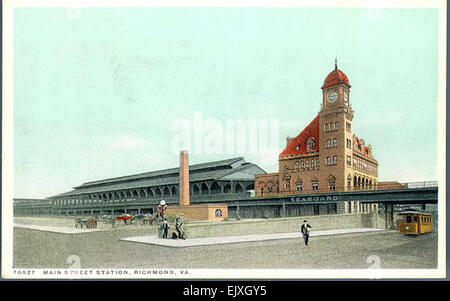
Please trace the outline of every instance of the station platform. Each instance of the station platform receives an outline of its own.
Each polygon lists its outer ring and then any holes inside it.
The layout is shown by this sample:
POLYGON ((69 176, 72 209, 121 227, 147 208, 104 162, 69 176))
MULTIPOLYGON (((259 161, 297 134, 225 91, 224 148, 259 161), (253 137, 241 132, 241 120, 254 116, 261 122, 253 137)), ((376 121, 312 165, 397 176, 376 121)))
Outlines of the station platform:
POLYGON ((38 225, 22 224, 16 223, 15 222, 14 227, 41 231, 58 233, 63 234, 79 234, 95 232, 109 230, 107 229, 83 229, 72 227, 74 228, 55 226, 44 226, 38 225))
MULTIPOLYGON (((153 235, 131 237, 121 238, 120 240, 122 241, 145 244, 155 245, 178 248, 213 245, 252 242, 289 239, 294 239, 303 240, 300 232, 293 232, 289 233, 280 233, 262 234, 244 235, 234 236, 214 237, 178 239, 163 239, 153 235)), ((310 234, 310 240, 315 237, 332 235, 355 234, 360 233, 383 232, 392 232, 384 229, 366 228, 354 228, 352 229, 337 229, 312 231, 310 234)))

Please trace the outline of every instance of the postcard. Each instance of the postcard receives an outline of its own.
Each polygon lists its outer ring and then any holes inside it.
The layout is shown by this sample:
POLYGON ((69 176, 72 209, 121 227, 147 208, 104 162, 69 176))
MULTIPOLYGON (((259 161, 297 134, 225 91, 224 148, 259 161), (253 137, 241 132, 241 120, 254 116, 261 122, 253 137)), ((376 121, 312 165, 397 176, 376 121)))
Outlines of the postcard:
MULTIPOLYGON (((7 0, 3 2, 2 201, 2 279, 321 279, 446 278, 446 236, 445 128, 446 112, 446 1, 423 1, 174 1, 32 1, 7 0)), ((186 294, 203 293, 191 286, 186 294)), ((255 294, 266 294, 264 288, 258 288, 255 294)), ((212 289, 207 294, 220 294, 212 289)))

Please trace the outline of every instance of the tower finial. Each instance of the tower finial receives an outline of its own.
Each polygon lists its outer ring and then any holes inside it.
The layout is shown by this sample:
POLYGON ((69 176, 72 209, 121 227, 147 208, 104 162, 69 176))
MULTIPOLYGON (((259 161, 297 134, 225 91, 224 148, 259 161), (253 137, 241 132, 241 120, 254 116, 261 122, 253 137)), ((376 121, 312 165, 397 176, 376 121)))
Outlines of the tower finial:
POLYGON ((337 55, 335 58, 335 70, 337 70, 337 55))

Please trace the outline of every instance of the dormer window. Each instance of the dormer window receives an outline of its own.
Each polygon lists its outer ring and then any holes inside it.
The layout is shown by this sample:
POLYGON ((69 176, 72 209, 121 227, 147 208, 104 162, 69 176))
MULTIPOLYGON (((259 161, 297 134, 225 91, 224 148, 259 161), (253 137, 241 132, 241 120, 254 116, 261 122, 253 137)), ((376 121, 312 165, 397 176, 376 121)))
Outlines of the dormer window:
POLYGON ((312 137, 310 137, 306 140, 307 150, 307 151, 311 151, 314 150, 315 141, 314 140, 312 137))
POLYGON ((300 148, 300 144, 297 144, 296 147, 297 152, 300 148))

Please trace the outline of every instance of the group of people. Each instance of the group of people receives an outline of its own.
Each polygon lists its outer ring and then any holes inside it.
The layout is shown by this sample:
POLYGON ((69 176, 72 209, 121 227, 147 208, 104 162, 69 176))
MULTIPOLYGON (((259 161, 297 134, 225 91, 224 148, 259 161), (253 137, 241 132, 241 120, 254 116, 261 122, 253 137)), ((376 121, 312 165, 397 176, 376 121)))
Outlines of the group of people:
MULTIPOLYGON (((176 217, 175 232, 172 232, 171 238, 174 239, 185 239, 185 234, 182 219, 178 216, 176 217)), ((160 237, 166 239, 168 238, 170 226, 168 221, 166 217, 163 216, 163 219, 160 225, 159 229, 160 233, 160 237)))
MULTIPOLYGON (((165 213, 167 209, 167 206, 165 200, 161 200, 160 204, 158 206, 156 214, 156 218, 157 220, 161 219, 161 223, 159 227, 159 237, 166 239, 168 239, 170 226, 165 213)), ((183 222, 179 215, 176 217, 175 232, 172 232, 171 238, 174 239, 185 239, 185 234, 183 226, 183 222)))
MULTIPOLYGON (((183 227, 183 223, 180 217, 178 215, 176 218, 175 230, 172 234, 171 238, 174 239, 185 239, 185 233, 183 227)), ((162 222, 159 227, 160 235, 163 239, 167 239, 168 238, 169 230, 170 226, 166 217, 163 216, 163 218, 162 222)), ((309 234, 312 228, 307 222, 305 219, 301 227, 301 233, 302 233, 305 245, 308 246, 309 236, 309 234)))

